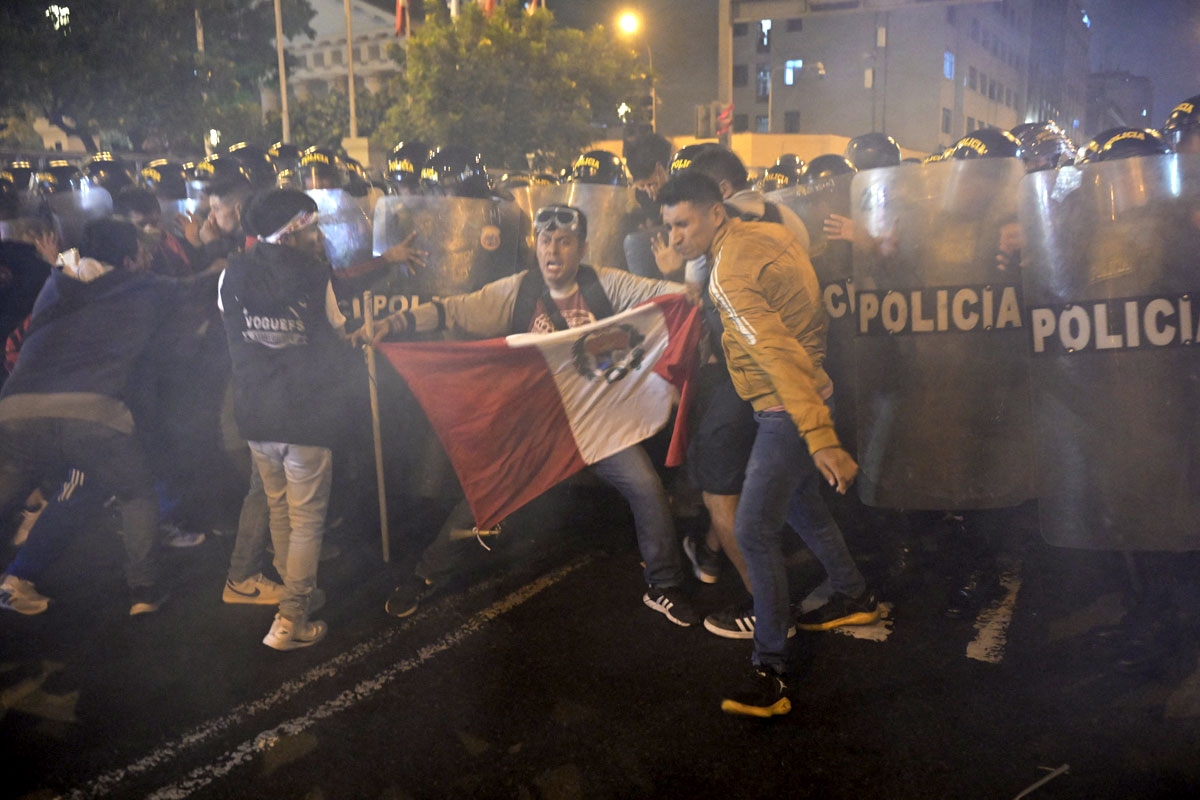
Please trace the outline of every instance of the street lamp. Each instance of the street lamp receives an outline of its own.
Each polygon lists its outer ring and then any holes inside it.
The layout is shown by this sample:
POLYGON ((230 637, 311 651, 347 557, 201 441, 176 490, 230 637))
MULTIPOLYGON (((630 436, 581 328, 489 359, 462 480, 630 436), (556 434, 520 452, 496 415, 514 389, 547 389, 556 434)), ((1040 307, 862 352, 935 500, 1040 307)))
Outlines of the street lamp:
MULTIPOLYGON (((641 27, 640 17, 632 11, 625 11, 618 16, 617 23, 618 30, 623 34, 629 37, 633 37, 637 35, 641 27)), ((648 64, 648 70, 650 74, 651 124, 652 131, 657 131, 656 121, 657 113, 657 100, 653 67, 652 49, 647 38, 646 44, 648 64)))

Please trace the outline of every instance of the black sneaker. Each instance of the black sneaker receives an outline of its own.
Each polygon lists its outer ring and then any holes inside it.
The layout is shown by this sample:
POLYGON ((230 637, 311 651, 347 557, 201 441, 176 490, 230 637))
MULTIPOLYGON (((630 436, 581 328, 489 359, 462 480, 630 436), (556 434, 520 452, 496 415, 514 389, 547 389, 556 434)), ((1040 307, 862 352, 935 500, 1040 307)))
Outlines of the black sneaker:
POLYGON ((853 599, 842 593, 836 591, 826 604, 800 616, 797 621, 799 629, 807 631, 824 631, 848 625, 867 625, 876 622, 880 617, 880 611, 874 594, 868 591, 863 593, 859 598, 853 599))
MULTIPOLYGON (((748 598, 709 615, 704 620, 704 628, 717 636, 734 639, 753 639, 756 620, 753 607, 753 598, 748 598)), ((795 626, 789 626, 787 637, 792 638, 796 632, 795 626)))
POLYGON ((792 706, 790 698, 792 691, 791 680, 767 668, 758 667, 751 676, 735 691, 727 695, 721 702, 721 710, 728 714, 761 718, 768 718, 789 713, 792 706))
POLYGON ((721 567, 721 554, 709 548, 706 543, 703 536, 695 536, 689 535, 684 538, 683 549, 692 564, 694 573, 697 579, 706 584, 713 584, 718 581, 721 567))
POLYGON ((643 597, 643 602, 650 608, 663 614, 671 621, 679 626, 688 627, 698 624, 702 619, 682 590, 677 587, 660 588, 650 587, 643 597))
POLYGON ((961 619, 972 617, 985 605, 1001 595, 1003 588, 997 576, 982 570, 976 570, 971 572, 963 583, 950 593, 944 613, 948 619, 961 619))
POLYGON ((389 597, 385 604, 385 612, 393 617, 402 618, 412 615, 417 609, 422 598, 427 592, 429 585, 424 579, 414 575, 397 586, 389 597))

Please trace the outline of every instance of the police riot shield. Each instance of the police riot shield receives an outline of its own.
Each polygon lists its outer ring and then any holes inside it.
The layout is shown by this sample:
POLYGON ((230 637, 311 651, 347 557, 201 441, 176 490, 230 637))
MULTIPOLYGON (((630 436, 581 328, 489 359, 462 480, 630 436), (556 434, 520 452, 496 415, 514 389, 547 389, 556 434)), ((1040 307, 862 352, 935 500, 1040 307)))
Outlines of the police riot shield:
POLYGON ((325 239, 325 247, 329 260, 335 271, 341 273, 369 261, 372 257, 372 228, 370 218, 363 211, 358 199, 341 189, 315 189, 304 192, 317 203, 319 225, 325 239))
POLYGON ((658 267, 652 248, 652 240, 657 236, 669 237, 668 229, 664 226, 657 226, 649 229, 640 229, 626 235, 624 242, 624 248, 625 262, 629 271, 634 274, 644 277, 655 279, 660 279, 664 277, 658 267))
MULTIPOLYGON (((524 221, 520 208, 511 201, 408 194, 383 196, 376 204, 374 215, 374 253, 381 254, 416 233, 411 246, 428 252, 424 268, 413 270, 402 264, 389 264, 346 282, 355 289, 345 309, 350 317, 362 317, 364 292, 371 291, 376 319, 434 298, 471 291, 523 268, 524 221)), ((456 494, 453 469, 410 391, 386 361, 381 358, 378 378, 387 453, 398 468, 388 473, 397 475, 398 490, 416 497, 452 497, 456 494)))
POLYGON ((843 225, 838 219, 850 219, 850 191, 853 174, 835 176, 809 185, 800 185, 768 193, 765 199, 793 210, 804 223, 810 238, 809 255, 819 282, 829 322, 825 362, 825 368, 833 382, 836 412, 835 427, 842 444, 853 453, 857 453, 853 347, 855 286, 851 272, 851 227, 843 225), (827 222, 845 232, 831 238, 825 229, 827 222))
POLYGON ((847 299, 835 305, 853 318, 860 496, 867 505, 902 509, 964 510, 1015 506, 1033 496, 1033 429, 1029 390, 1029 356, 1021 304, 1019 227, 1016 215, 1017 185, 1024 171, 1018 159, 979 159, 932 164, 921 169, 887 168, 858 173, 852 181, 851 203, 855 232, 852 269, 856 295, 852 312, 847 299))
POLYGON ((1200 156, 1173 155, 1118 160, 1030 175, 1021 185, 1021 227, 1026 243, 1023 279, 1029 326, 1040 523, 1044 539, 1055 545, 1094 549, 1182 551, 1200 549, 1200 359, 1197 355, 1200 322, 1200 156))
POLYGON ((83 229, 88 222, 111 215, 113 207, 112 198, 108 191, 100 187, 86 184, 80 190, 45 195, 42 200, 53 215, 63 250, 78 247, 81 242, 83 229))

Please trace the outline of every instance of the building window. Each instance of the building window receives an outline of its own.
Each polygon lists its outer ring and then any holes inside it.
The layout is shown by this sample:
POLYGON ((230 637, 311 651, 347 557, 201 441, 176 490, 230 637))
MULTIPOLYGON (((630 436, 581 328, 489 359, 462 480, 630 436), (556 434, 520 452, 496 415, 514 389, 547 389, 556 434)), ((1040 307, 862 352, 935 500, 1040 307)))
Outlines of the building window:
POLYGON ((770 133, 769 118, 767 115, 757 115, 755 118, 755 132, 760 133, 770 133))
POLYGON ((790 86, 794 85, 798 73, 803 67, 803 59, 796 59, 785 61, 784 79, 785 85, 790 86))
POLYGON ((371 60, 379 60, 381 57, 381 50, 379 45, 371 45, 368 49, 368 58, 371 60))
POLYGON ((748 24, 743 22, 733 24, 733 35, 736 37, 745 37, 748 33, 748 24))
POLYGON ((330 52, 330 60, 331 64, 338 65, 343 64, 343 52, 339 49, 335 49, 330 52))
POLYGON ((791 134, 796 134, 800 133, 800 115, 799 111, 785 111, 784 132, 791 134))
POLYGON ((948 134, 951 132, 951 126, 952 118, 950 109, 946 108, 942 108, 942 117, 941 132, 948 134))
POLYGON ((772 21, 768 19, 759 21, 759 33, 757 41, 757 52, 764 53, 770 52, 770 36, 772 25, 772 21))
POLYGON ((1012 103, 1013 97, 1012 92, 1010 88, 1005 88, 1005 103, 1007 107, 1012 107, 1012 103))
POLYGON ((975 127, 975 118, 968 116, 966 122, 966 132, 969 133, 973 131, 975 127))
POLYGON ((981 32, 981 45, 986 50, 991 50, 991 38, 989 30, 987 28, 983 28, 981 32))
POLYGON ((874 82, 874 68, 866 68, 864 71, 864 88, 869 89, 873 88, 874 82))
POLYGON ((996 99, 996 83, 994 80, 990 80, 988 87, 988 95, 989 99, 994 100, 996 99))
POLYGON ((943 74, 946 79, 953 80, 955 75, 955 56, 951 51, 947 50, 944 54, 943 67, 943 74))
POLYGON ((325 65, 324 54, 325 53, 319 52, 312 54, 312 65, 315 67, 322 67, 325 65))
POLYGON ((748 85, 748 66, 744 64, 738 64, 733 67, 732 83, 734 87, 744 87, 748 85))
POLYGON ((771 90, 770 81, 770 66, 767 64, 758 64, 756 74, 756 99, 761 102, 765 102, 769 100, 771 90))
POLYGON ((800 32, 803 28, 803 20, 799 18, 792 18, 787 20, 786 25, 786 31, 790 33, 793 32, 800 32))
POLYGON ((980 27, 977 19, 972 19, 970 23, 970 38, 977 43, 980 41, 980 27))
POLYGON ((977 89, 978 81, 978 75, 976 69, 973 67, 969 67, 968 80, 968 87, 972 90, 977 89))
POLYGON ((981 94, 986 95, 988 86, 988 79, 985 73, 979 72, 979 90, 981 94))
POLYGON ((733 133, 747 132, 749 128, 749 119, 748 114, 742 113, 740 114, 735 114, 734 116, 733 133))

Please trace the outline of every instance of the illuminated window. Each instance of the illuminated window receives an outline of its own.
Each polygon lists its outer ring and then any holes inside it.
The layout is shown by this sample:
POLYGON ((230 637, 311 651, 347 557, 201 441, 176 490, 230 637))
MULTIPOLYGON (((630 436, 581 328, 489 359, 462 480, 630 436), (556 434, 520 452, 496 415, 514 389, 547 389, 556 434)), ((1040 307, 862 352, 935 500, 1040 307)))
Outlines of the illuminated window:
POLYGON ((946 79, 953 80, 955 73, 955 56, 951 51, 947 50, 944 54, 943 69, 943 74, 946 79))
POLYGON ((769 99, 771 90, 770 81, 770 66, 766 64, 757 64, 756 91, 756 100, 764 102, 769 99))
POLYGON ((757 51, 761 53, 765 53, 770 51, 770 36, 772 25, 771 20, 767 19, 759 22, 759 35, 757 43, 757 51))
POLYGON ((791 86, 795 84, 796 75, 803 67, 803 59, 795 59, 785 61, 784 79, 785 85, 791 86))

